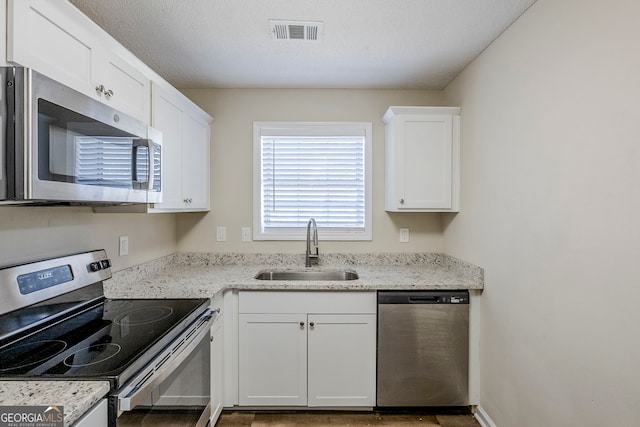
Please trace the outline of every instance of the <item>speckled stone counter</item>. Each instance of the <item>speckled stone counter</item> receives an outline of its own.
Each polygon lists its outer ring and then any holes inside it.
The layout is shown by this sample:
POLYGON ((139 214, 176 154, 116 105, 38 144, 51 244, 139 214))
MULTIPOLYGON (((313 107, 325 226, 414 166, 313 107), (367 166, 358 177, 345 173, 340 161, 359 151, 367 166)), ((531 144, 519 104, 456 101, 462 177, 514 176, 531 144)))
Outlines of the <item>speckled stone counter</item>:
MULTIPOLYGON (((465 289, 482 290, 484 283, 484 269, 455 258, 440 254, 428 253, 338 254, 321 254, 318 266, 306 269, 304 265, 304 254, 236 254, 178 253, 114 273, 112 278, 104 282, 105 295, 110 298, 211 298, 220 292, 230 289, 243 290, 328 290, 333 291, 386 290, 465 289), (356 270, 360 279, 348 281, 263 281, 253 278, 262 269, 297 270, 322 270, 345 269, 356 270)), ((108 382, 62 381, 0 381, 0 405, 64 405, 65 425, 73 424, 100 399, 109 392, 108 382)))
POLYGON ((106 296, 112 298, 181 298, 212 297, 226 289, 247 290, 328 290, 341 291, 374 290, 483 289, 483 269, 445 255, 428 253, 397 254, 321 254, 320 264, 305 270, 351 269, 357 271, 359 279, 347 281, 264 281, 253 278, 261 269, 304 270, 304 255, 280 254, 218 254, 180 253, 115 273, 113 278, 104 282, 106 296))
POLYGON ((0 381, 0 406, 50 406, 55 405, 64 407, 64 416, 65 426, 70 426, 75 422, 109 392, 109 383, 105 381, 0 381))

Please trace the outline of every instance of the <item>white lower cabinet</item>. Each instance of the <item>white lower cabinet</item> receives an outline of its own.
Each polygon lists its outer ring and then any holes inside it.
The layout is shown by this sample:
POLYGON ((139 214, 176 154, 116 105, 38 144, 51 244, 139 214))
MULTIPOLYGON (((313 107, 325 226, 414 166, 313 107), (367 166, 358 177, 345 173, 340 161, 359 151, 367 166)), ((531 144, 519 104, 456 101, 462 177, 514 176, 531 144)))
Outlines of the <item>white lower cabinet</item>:
POLYGON ((376 314, 348 315, 308 315, 309 326, 308 333, 308 406, 375 406, 375 380, 376 360, 375 356, 376 340, 376 314))
POLYGON ((302 406, 307 404, 307 331, 305 314, 240 314, 239 323, 239 404, 252 406, 259 405, 302 406))
POLYGON ((376 336, 375 293, 295 292, 240 292, 238 337, 239 406, 299 406, 322 407, 375 407, 375 366, 376 336), (258 308, 257 301, 263 301, 262 309, 258 308), (242 311, 264 311, 260 314, 242 311), (266 300, 273 304, 263 304, 266 300))
POLYGON ((103 399, 81 417, 72 427, 108 427, 108 411, 107 398, 103 399))

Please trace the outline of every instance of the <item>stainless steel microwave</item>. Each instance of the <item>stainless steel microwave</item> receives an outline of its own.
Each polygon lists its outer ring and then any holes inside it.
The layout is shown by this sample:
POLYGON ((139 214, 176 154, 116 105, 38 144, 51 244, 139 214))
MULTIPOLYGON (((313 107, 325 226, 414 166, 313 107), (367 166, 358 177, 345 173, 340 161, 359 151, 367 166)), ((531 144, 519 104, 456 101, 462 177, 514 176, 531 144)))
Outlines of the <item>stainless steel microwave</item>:
POLYGON ((28 68, 14 67, 0 67, 0 193, 0 204, 80 204, 99 205, 145 203, 158 203, 162 201, 162 148, 161 133, 142 122, 28 68))

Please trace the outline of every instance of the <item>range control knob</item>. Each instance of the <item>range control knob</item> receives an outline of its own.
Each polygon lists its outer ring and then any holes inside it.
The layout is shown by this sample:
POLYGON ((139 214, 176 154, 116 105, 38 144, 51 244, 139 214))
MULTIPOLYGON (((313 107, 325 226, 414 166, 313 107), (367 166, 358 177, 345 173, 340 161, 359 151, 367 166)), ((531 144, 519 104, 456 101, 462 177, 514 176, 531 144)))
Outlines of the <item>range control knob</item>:
POLYGON ((94 262, 90 263, 88 267, 90 272, 96 272, 102 269, 101 263, 98 261, 99 262, 94 262))

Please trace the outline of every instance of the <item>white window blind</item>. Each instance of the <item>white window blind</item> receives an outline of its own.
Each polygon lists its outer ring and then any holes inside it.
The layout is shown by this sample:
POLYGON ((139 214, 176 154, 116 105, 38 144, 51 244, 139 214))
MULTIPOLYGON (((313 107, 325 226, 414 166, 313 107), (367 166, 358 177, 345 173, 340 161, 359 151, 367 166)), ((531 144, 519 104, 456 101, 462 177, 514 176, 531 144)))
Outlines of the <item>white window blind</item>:
POLYGON ((290 124, 286 126, 260 126, 256 137, 259 153, 260 209, 259 233, 263 239, 271 236, 298 238, 304 235, 309 218, 314 218, 318 226, 320 238, 343 239, 367 239, 370 234, 369 225, 368 168, 367 164, 370 123, 345 124, 331 123, 327 124, 290 124))

